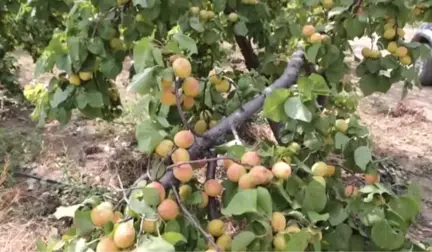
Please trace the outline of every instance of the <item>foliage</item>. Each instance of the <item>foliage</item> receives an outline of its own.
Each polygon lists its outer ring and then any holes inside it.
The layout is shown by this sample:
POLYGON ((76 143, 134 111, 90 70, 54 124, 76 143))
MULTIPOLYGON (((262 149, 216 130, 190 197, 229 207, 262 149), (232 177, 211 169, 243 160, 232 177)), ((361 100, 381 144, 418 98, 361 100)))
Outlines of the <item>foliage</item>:
POLYGON ((41 122, 54 119, 64 123, 69 121, 72 110, 77 109, 87 117, 111 120, 121 114, 120 97, 112 80, 120 73, 125 56, 133 55, 135 72, 128 89, 141 95, 140 108, 150 116, 138 124, 136 134, 139 149, 147 154, 154 154, 147 179, 155 181, 149 187, 144 180, 127 198, 122 217, 111 208, 105 209, 102 222, 92 219, 100 205, 94 202, 83 204, 75 213, 73 227, 60 239, 41 250, 100 249, 105 246, 143 251, 193 251, 222 248, 226 250, 240 251, 369 250, 421 249, 406 239, 408 228, 420 211, 420 196, 416 186, 410 186, 403 195, 397 195, 379 182, 378 164, 372 159, 369 132, 354 113, 358 102, 355 86, 343 77, 350 71, 345 57, 350 48, 348 41, 357 37, 379 35, 376 43, 362 50, 363 58, 355 69, 363 95, 388 91, 393 83, 403 80, 407 89, 419 84, 413 63, 428 50, 423 44, 406 42, 403 38, 403 27, 416 20, 428 20, 432 16, 431 1, 373 0, 354 1, 312 0, 301 1, 271 0, 266 1, 248 0, 179 1, 161 0, 93 0, 74 2, 65 22, 65 29, 57 30, 37 62, 37 74, 56 68, 64 72, 51 80, 47 87, 38 86, 26 91, 26 96, 37 105, 33 116, 41 122), (255 105, 263 106, 263 115, 279 127, 275 134, 279 144, 263 140, 255 146, 243 146, 238 139, 229 143, 232 125, 244 118, 231 118, 255 105), (209 234, 218 237, 226 233, 224 227, 209 221, 213 219, 218 196, 221 196, 221 219, 236 226, 238 230, 223 241, 208 239, 209 234), (222 161, 235 160, 237 164, 225 165, 230 179, 224 178, 221 186, 214 178, 215 154, 208 147, 211 143, 224 143, 215 148, 222 161), (245 59, 249 72, 230 64, 230 52, 224 49, 222 41, 237 44, 245 59), (307 63, 302 73, 297 73, 298 58, 289 57, 299 44, 303 44, 307 63), (193 179, 192 168, 204 170, 202 163, 208 163, 207 183, 203 186, 193 179), (343 177, 363 173, 366 185, 345 185, 343 177), (178 192, 173 181, 177 179, 188 185, 178 192), (276 81, 286 87, 273 90, 269 86, 276 81), (330 154, 343 158, 343 163, 333 163, 330 154), (293 87, 286 79, 299 74, 293 87), (184 128, 191 129, 192 134, 177 135, 184 128), (328 103, 316 102, 327 96, 328 103))

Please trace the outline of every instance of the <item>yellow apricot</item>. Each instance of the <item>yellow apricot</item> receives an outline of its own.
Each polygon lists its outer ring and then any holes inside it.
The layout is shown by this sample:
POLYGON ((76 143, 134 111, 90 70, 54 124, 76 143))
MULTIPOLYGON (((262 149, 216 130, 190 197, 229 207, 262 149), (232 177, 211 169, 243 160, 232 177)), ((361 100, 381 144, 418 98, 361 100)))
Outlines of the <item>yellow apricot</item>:
POLYGON ((194 135, 188 130, 184 130, 177 132, 174 137, 174 142, 177 147, 186 149, 193 145, 194 141, 194 135))
POLYGON ((219 237, 223 235, 225 231, 225 226, 223 221, 219 219, 215 219, 213 220, 212 220, 208 223, 207 228, 208 233, 212 235, 212 236, 219 237))
POLYGON ((185 149, 181 148, 178 148, 178 149, 174 151, 171 157, 172 160, 174 164, 178 164, 177 163, 190 161, 190 156, 189 152, 185 149))
POLYGON ((207 195, 211 197, 215 197, 221 195, 222 193, 223 188, 220 182, 214 179, 209 179, 211 180, 207 180, 204 185, 204 190, 207 195))
POLYGON ((165 139, 166 140, 162 140, 158 145, 155 150, 156 154, 160 156, 160 157, 164 157, 168 155, 172 150, 174 146, 174 144, 171 140, 165 139))
POLYGON ((227 177, 230 181, 234 182, 238 182, 242 176, 246 174, 247 172, 244 166, 234 163, 227 169, 227 177))
POLYGON ((199 84, 198 80, 192 77, 187 77, 183 82, 182 86, 183 92, 184 92, 186 96, 194 97, 198 96, 199 92, 199 84))
POLYGON ((173 171, 174 177, 180 181, 180 182, 185 183, 189 182, 192 178, 193 176, 193 169, 191 165, 189 164, 184 164, 176 167, 174 167, 173 171))
POLYGON ((286 219, 283 213, 279 212, 275 212, 272 214, 272 218, 271 222, 273 230, 276 233, 284 231, 286 227, 286 219))
POLYGON ((191 63, 186 58, 180 57, 176 59, 175 59, 173 63, 172 64, 173 70, 174 68, 174 73, 177 77, 184 78, 188 77, 191 75, 192 69, 191 63))

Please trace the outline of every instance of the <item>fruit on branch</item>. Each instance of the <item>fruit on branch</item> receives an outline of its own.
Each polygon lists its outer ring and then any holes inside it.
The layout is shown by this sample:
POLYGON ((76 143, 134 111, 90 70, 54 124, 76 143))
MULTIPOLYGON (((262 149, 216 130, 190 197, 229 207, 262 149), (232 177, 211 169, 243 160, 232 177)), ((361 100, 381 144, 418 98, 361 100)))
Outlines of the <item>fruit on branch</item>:
POLYGON ((157 209, 159 215, 162 219, 166 221, 173 220, 178 216, 179 212, 179 208, 177 204, 174 200, 170 199, 165 199, 165 200, 161 202, 157 209))
POLYGON ((215 124, 216 126, 218 122, 214 120, 211 120, 209 123, 209 128, 211 128, 215 126, 215 124))
POLYGON ((209 179, 211 180, 207 180, 204 185, 204 191, 208 196, 213 197, 221 196, 223 188, 222 185, 218 180, 214 179, 209 179))
POLYGON ((174 146, 174 142, 168 139, 164 139, 158 144, 155 150, 156 154, 161 157, 165 157, 173 150, 174 146))
POLYGON ((402 57, 400 60, 401 64, 406 65, 410 65, 412 64, 412 60, 410 56, 409 55, 402 57))
POLYGON ((287 245, 286 242, 285 238, 283 233, 278 233, 273 239, 273 246, 274 246, 276 251, 285 251, 287 245))
POLYGON ((224 168, 228 169, 233 163, 235 163, 233 160, 229 159, 225 159, 224 158, 223 163, 224 168))
POLYGON ((188 77, 184 79, 182 86, 183 91, 186 96, 195 97, 199 94, 199 89, 200 91, 198 80, 192 77, 188 77))
POLYGON ((395 52, 395 54, 397 57, 401 57, 401 58, 406 56, 408 53, 408 49, 406 47, 402 46, 400 47, 398 47, 395 52))
POLYGON ((183 109, 187 110, 191 110, 194 107, 195 103, 195 99, 193 97, 185 96, 183 97, 183 101, 182 105, 183 109))
POLYGON ((209 82, 214 85, 217 85, 221 83, 222 79, 222 77, 221 77, 216 74, 216 70, 214 69, 209 72, 209 82))
POLYGON ((326 181, 324 177, 320 176, 313 176, 312 178, 319 183, 324 187, 326 187, 326 181))
POLYGON ((379 174, 364 174, 364 178, 367 184, 372 184, 379 183, 380 179, 379 174))
POLYGON ((204 21, 208 20, 209 16, 208 17, 208 12, 205 10, 201 10, 199 13, 200 18, 203 22, 204 21))
POLYGON ((174 164, 176 164, 182 162, 186 162, 190 161, 190 156, 189 152, 185 149, 181 148, 177 148, 179 149, 175 150, 171 156, 171 158, 174 164))
POLYGON ((93 77, 93 73, 91 72, 79 72, 79 78, 84 81, 87 81, 92 79, 93 77))
POLYGON ((333 176, 334 175, 336 171, 336 167, 331 165, 327 165, 327 169, 326 176, 329 177, 333 176))
POLYGON ((405 36, 405 31, 401 28, 397 28, 397 35, 402 38, 405 36))
POLYGON ((191 186, 187 184, 186 184, 179 186, 179 194, 180 198, 182 201, 186 201, 192 193, 192 191, 193 191, 191 186))
POLYGON ((286 219, 283 213, 281 212, 273 212, 271 222, 272 227, 274 232, 276 233, 284 231, 286 227, 286 219))
POLYGON ((349 185, 345 187, 344 193, 345 197, 357 197, 359 195, 359 191, 358 187, 357 187, 354 185, 349 185))
POLYGON ((335 123, 335 127, 339 132, 346 133, 349 127, 349 126, 346 120, 341 119, 337 119, 335 123))
POLYGON ((161 202, 166 198, 166 194, 164 186, 161 183, 154 181, 147 185, 148 188, 153 188, 157 189, 158 192, 160 197, 160 202, 161 202))
POLYGON ((173 168, 173 173, 175 178, 179 180, 180 182, 185 183, 189 182, 192 179, 193 175, 193 169, 191 165, 189 164, 183 164, 179 166, 173 168))
POLYGON ((250 189, 255 187, 255 185, 252 181, 250 174, 246 174, 242 176, 238 182, 238 187, 241 189, 250 189))
POLYGON ((190 13, 194 16, 198 15, 200 11, 200 8, 196 6, 192 6, 191 8, 190 6, 190 13))
POLYGON ((223 251, 229 251, 231 248, 232 242, 232 238, 227 234, 223 234, 222 236, 218 237, 218 239, 216 241, 216 245, 223 251))
POLYGON ((223 235, 225 232, 225 226, 223 221, 219 219, 214 219, 209 222, 207 226, 207 232, 213 236, 215 237, 219 237, 223 235))
POLYGON ((333 0, 321 0, 321 2, 322 6, 326 9, 330 9, 333 8, 334 4, 333 0))
POLYGON ((72 85, 76 85, 77 86, 81 84, 81 80, 79 76, 75 74, 71 74, 69 77, 69 81, 72 85))
POLYGON ((310 43, 315 44, 320 44, 322 42, 322 38, 320 33, 315 33, 311 35, 310 39, 310 43))
POLYGON ((255 186, 260 185, 264 185, 270 183, 273 178, 273 174, 270 170, 263 166, 255 166, 250 170, 249 174, 252 182, 255 186))
POLYGON ((207 130, 207 124, 205 120, 199 120, 195 123, 194 128, 195 132, 200 135, 204 134, 207 130))
POLYGON ((144 219, 144 220, 142 224, 142 230, 147 233, 154 233, 156 230, 157 223, 157 219, 144 219))
POLYGON ((285 232, 290 233, 296 233, 301 231, 301 230, 298 226, 297 224, 292 224, 288 226, 285 230, 285 232))
POLYGON ((119 224, 115 230, 113 238, 114 242, 116 246, 123 249, 131 246, 134 244, 136 232, 133 225, 133 220, 125 222, 119 224))
POLYGON ((202 199, 202 203, 199 206, 199 208, 203 208, 207 207, 209 201, 209 197, 206 193, 202 191, 201 194, 202 199))
POLYGON ((108 236, 104 236, 106 237, 102 237, 98 243, 96 248, 96 252, 116 252, 121 250, 115 245, 114 240, 108 236))
POLYGON ((381 57, 381 52, 378 50, 371 50, 370 54, 370 58, 376 59, 380 57, 381 57))
POLYGON ((297 142, 293 142, 288 145, 288 149, 291 153, 296 154, 298 154, 300 152, 301 148, 301 147, 297 142))
POLYGON ((385 39, 392 40, 396 35, 396 30, 394 28, 390 28, 386 30, 385 29, 383 36, 385 39))
POLYGON ((391 53, 395 53, 398 47, 397 43, 393 41, 389 43, 387 47, 387 50, 391 53))
POLYGON ((322 162, 316 162, 312 167, 311 169, 314 176, 326 176, 328 172, 328 167, 326 163, 322 162))
POLYGON ((214 19, 216 15, 215 14, 213 11, 207 11, 208 20, 210 20, 214 19))
POLYGON ((312 36, 316 31, 315 27, 312 25, 306 25, 303 27, 302 34, 303 32, 303 36, 308 37, 312 36))
POLYGON ((113 205, 109 202, 103 202, 97 206, 92 209, 91 214, 91 220, 94 226, 98 227, 102 227, 107 223, 113 220, 114 215, 113 210, 113 205))
POLYGON ((174 89, 172 88, 170 89, 166 89, 162 91, 162 94, 160 99, 162 104, 170 106, 172 106, 176 105, 176 96, 173 91, 174 89))
POLYGON ((246 174, 247 172, 244 166, 240 165, 236 163, 234 163, 230 165, 230 166, 227 170, 227 177, 230 181, 234 182, 238 182, 242 176, 246 174))
POLYGON ((161 84, 163 90, 170 89, 172 88, 172 85, 173 81, 172 80, 162 79, 161 84))
POLYGON ((276 177, 278 179, 288 179, 292 172, 290 165, 284 162, 278 162, 273 165, 272 170, 274 177, 276 177))
POLYGON ((123 43, 121 39, 119 38, 113 38, 111 39, 110 39, 109 43, 111 48, 115 49, 116 50, 122 50, 123 48, 123 43))
MULTIPOLYGON (((261 162, 260 156, 256 153, 258 152, 251 151, 248 151, 243 154, 241 158, 241 163, 244 164, 251 166, 255 166, 260 164, 261 162)), ((249 169, 252 167, 247 167, 245 168, 249 169)))
POLYGON ((192 71, 192 67, 190 62, 186 58, 180 57, 173 61, 172 66, 174 70, 174 73, 177 77, 182 78, 186 78, 190 76, 192 71))
POLYGON ((188 130, 183 130, 176 133, 176 135, 174 137, 174 142, 177 147, 185 149, 189 148, 194 142, 194 135, 188 130))
POLYGON ((234 12, 233 12, 229 14, 228 18, 230 22, 234 23, 238 21, 238 14, 234 12))
POLYGON ((118 211, 116 211, 113 213, 113 217, 112 221, 114 224, 119 222, 124 217, 122 213, 118 211))
POLYGON ((225 77, 219 84, 215 85, 215 88, 217 92, 221 93, 225 93, 229 91, 230 89, 230 84, 229 82, 225 77))
POLYGON ((309 227, 307 230, 308 233, 312 235, 312 237, 313 237, 317 236, 320 241, 322 240, 322 232, 320 230, 309 227))
POLYGON ((366 47, 364 47, 363 49, 362 47, 361 53, 364 58, 369 58, 371 54, 371 49, 366 47))

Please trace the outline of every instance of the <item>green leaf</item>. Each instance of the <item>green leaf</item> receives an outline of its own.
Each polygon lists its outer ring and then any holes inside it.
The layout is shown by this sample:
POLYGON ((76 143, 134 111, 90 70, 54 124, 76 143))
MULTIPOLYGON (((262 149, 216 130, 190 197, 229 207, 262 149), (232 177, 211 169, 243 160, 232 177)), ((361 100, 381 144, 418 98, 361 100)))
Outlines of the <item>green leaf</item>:
POLYGON ((187 240, 182 234, 175 232, 165 232, 161 237, 169 243, 173 245, 175 245, 180 242, 187 242, 187 240))
POLYGON ((99 56, 104 57, 106 56, 106 52, 105 49, 104 44, 101 38, 97 37, 94 37, 90 42, 87 48, 90 52, 94 54, 99 56))
POLYGON ((200 21, 199 17, 191 17, 189 20, 189 25, 196 31, 200 33, 205 31, 204 27, 200 21))
POLYGON ((389 207, 394 211, 400 215, 405 221, 408 221, 415 217, 419 212, 418 206, 414 199, 408 196, 399 196, 401 197, 392 198, 390 202, 389 203, 389 207))
POLYGON ((73 65, 75 69, 80 69, 81 65, 86 59, 88 55, 88 52, 86 43, 84 39, 85 38, 77 37, 68 37, 67 40, 67 45, 70 56, 72 60, 73 65))
POLYGON ((238 21, 234 26, 234 31, 236 35, 241 36, 246 36, 248 33, 248 28, 246 27, 246 23, 243 21, 238 21))
POLYGON ((227 0, 213 0, 212 3, 213 1, 213 6, 214 10, 216 13, 224 11, 227 3, 227 0))
POLYGON ((153 47, 151 43, 151 39, 149 38, 144 38, 139 41, 138 41, 134 47, 133 51, 134 67, 136 71, 136 73, 140 73, 146 69, 153 66, 154 64, 153 47))
POLYGON ((354 153, 354 157, 356 165, 364 171, 366 171, 367 166, 372 160, 372 155, 371 151, 368 147, 364 146, 361 146, 356 149, 354 153))
POLYGON ((351 18, 353 19, 347 19, 346 24, 346 30, 349 37, 349 38, 362 37, 364 33, 365 28, 364 24, 359 21, 359 19, 355 18, 351 18))
POLYGON ((345 209, 344 209, 342 204, 336 201, 332 201, 332 202, 328 204, 329 209, 328 209, 330 216, 329 221, 332 226, 336 226, 344 222, 349 216, 348 211, 345 209))
POLYGON ((284 108, 284 104, 286 100, 290 95, 290 91, 287 89, 275 89, 271 94, 266 97, 263 109, 264 116, 276 122, 279 122, 287 118, 284 108))
POLYGON ((350 251, 354 251, 352 252, 359 251, 364 251, 364 246, 365 242, 363 237, 359 235, 352 235, 350 241, 350 251))
POLYGON ((138 141, 138 149, 143 152, 149 154, 153 152, 153 151, 156 147, 164 138, 167 134, 163 131, 155 124, 152 121, 148 120, 137 125, 136 130, 136 137, 138 141))
POLYGON ((260 187, 258 187, 257 190, 257 202, 258 210, 264 213, 270 218, 271 218, 273 210, 272 205, 272 198, 269 192, 266 188, 260 187))
POLYGON ((41 239, 40 237, 37 237, 35 244, 36 244, 37 252, 48 252, 48 250, 45 244, 41 239))
POLYGON ((85 93, 88 105, 95 108, 99 108, 103 107, 104 104, 103 99, 102 93, 95 91, 91 91, 93 92, 89 92, 85 93))
POLYGON ((338 131, 335 135, 335 148, 339 150, 344 149, 345 145, 349 142, 350 139, 344 134, 339 132, 338 131))
POLYGON ((255 240, 256 236, 253 232, 248 231, 244 231, 242 232, 241 232, 235 236, 232 242, 232 250, 235 251, 245 250, 249 244, 250 244, 255 240))
POLYGON ((155 210, 146 203, 145 200, 139 199, 140 198, 133 196, 135 195, 131 195, 129 198, 129 205, 130 209, 136 213, 141 215, 142 216, 151 216, 155 214, 155 210))
POLYGON ((316 58, 320 48, 321 48, 321 45, 319 44, 315 44, 307 48, 306 55, 307 60, 312 63, 314 63, 316 62, 316 58))
POLYGON ((405 235, 401 232, 398 230, 394 230, 386 219, 381 221, 372 226, 371 235, 372 241, 379 247, 382 249, 388 250, 392 250, 400 248, 403 244, 405 240, 405 235))
POLYGON ((77 210, 76 212, 75 210, 74 220, 74 224, 76 228, 77 232, 77 234, 82 235, 84 235, 93 230, 94 227, 90 217, 91 215, 91 211, 83 211, 77 210))
POLYGON ((313 85, 312 88, 312 92, 317 95, 328 96, 330 91, 329 89, 326 81, 321 75, 317 74, 313 73, 315 74, 311 74, 308 78, 313 85))
POLYGON ((290 240, 288 241, 287 246, 285 251, 290 251, 294 252, 305 251, 306 247, 307 247, 310 236, 310 234, 305 231, 300 231, 302 232, 299 232, 291 234, 290 240))
POLYGON ((173 37, 179 44, 180 48, 182 48, 190 51, 190 55, 199 53, 198 52, 197 45, 195 41, 193 39, 186 35, 180 32, 177 32, 173 37))
POLYGON ((150 187, 148 188, 143 188, 140 190, 142 195, 142 199, 146 202, 146 204, 154 208, 155 208, 159 205, 160 201, 160 196, 158 190, 155 188, 150 187))
MULTIPOLYGON (((165 225, 164 231, 165 233, 170 232, 177 232, 177 233, 181 232, 181 228, 179 222, 175 220, 170 220, 172 221, 168 221, 165 225)), ((198 193, 200 193, 199 191, 198 193)))
POLYGON ((143 239, 141 243, 137 246, 136 251, 139 252, 158 252, 162 251, 167 252, 175 252, 175 249, 173 245, 169 243, 161 237, 147 236, 147 239, 143 239))
POLYGON ((258 196, 257 189, 248 189, 237 192, 234 196, 230 201, 226 208, 222 209, 222 214, 230 216, 241 215, 245 213, 255 213, 258 211, 257 208, 257 198, 258 196))
POLYGON ((102 73, 108 78, 115 79, 117 76, 122 70, 122 66, 121 61, 117 61, 113 58, 107 58, 109 59, 102 60, 101 69, 102 73))
POLYGON ((307 122, 311 122, 312 118, 312 114, 308 109, 302 102, 300 98, 301 97, 292 97, 288 99, 287 99, 284 105, 285 111, 285 112, 290 118, 307 122))
POLYGON ((303 208, 307 211, 314 211, 319 213, 320 212, 325 208, 327 200, 325 189, 320 183, 314 180, 312 180, 305 189, 305 192, 303 200, 303 208))
POLYGON ((351 227, 344 223, 341 223, 343 224, 338 225, 335 230, 326 236, 325 238, 332 246, 335 250, 340 251, 347 251, 350 245, 350 240, 353 232, 351 227))
POLYGON ((380 61, 381 60, 373 59, 366 59, 364 62, 366 67, 370 73, 377 73, 381 70, 380 61))
POLYGON ((56 92, 54 94, 52 99, 50 103, 52 108, 57 108, 62 102, 66 101, 69 96, 75 89, 76 88, 72 85, 68 85, 68 87, 64 90, 59 89, 61 88, 57 88, 56 92))
POLYGON ((152 54, 155 60, 158 65, 164 67, 165 65, 164 63, 161 49, 154 47, 152 49, 152 54))
POLYGON ((319 213, 312 211, 310 211, 306 213, 313 224, 314 224, 320 221, 327 221, 329 219, 330 215, 327 213, 323 214, 319 214, 319 213))
POLYGON ((136 92, 142 95, 147 94, 150 90, 158 85, 154 73, 155 68, 154 67, 150 67, 143 70, 141 73, 134 75, 130 84, 126 90, 136 92))

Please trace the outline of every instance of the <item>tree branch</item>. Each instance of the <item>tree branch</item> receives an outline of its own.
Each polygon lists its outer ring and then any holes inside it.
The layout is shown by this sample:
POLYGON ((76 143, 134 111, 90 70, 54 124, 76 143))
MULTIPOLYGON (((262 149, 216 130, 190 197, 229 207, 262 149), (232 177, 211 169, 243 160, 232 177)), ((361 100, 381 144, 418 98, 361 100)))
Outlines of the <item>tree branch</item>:
MULTIPOLYGON (((217 219, 221 217, 219 201, 214 197, 209 197, 209 200, 207 208, 208 210, 208 216, 209 220, 217 219)), ((214 179, 216 174, 217 162, 217 160, 213 160, 208 162, 206 177, 206 180, 214 179)), ((211 154, 212 156, 216 156, 215 149, 211 150, 211 154)))

